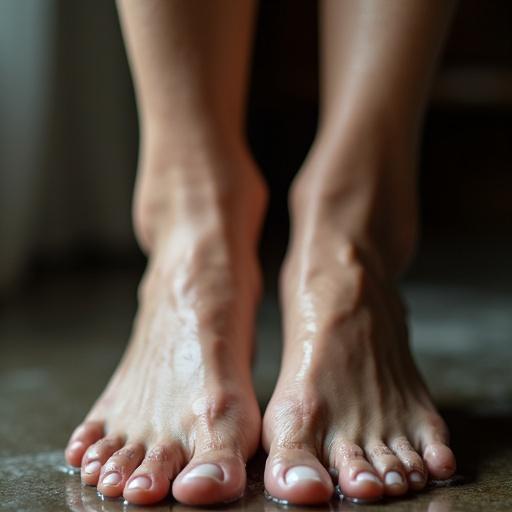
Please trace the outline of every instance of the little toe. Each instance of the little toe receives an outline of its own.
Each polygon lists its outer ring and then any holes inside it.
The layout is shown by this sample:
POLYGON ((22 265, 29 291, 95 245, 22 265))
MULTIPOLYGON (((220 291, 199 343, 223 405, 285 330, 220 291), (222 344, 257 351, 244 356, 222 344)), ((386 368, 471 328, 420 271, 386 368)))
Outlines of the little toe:
POLYGON ((220 449, 201 452, 195 455, 174 481, 172 487, 172 492, 176 500, 187 505, 206 505, 233 501, 241 497, 245 491, 246 477, 245 462, 237 450, 220 449))
POLYGON ((423 458, 430 474, 435 479, 445 479, 449 478, 455 473, 456 467, 456 462, 455 457, 452 451, 448 446, 448 440, 449 436, 447 427, 442 418, 438 414, 427 419, 427 427, 422 436, 423 458))
POLYGON ((88 447, 104 436, 103 422, 95 421, 86 421, 77 427, 71 436, 65 451, 65 456, 67 463, 74 467, 80 467, 83 456, 88 447))
POLYGON ((179 449, 174 449, 170 446, 158 445, 149 450, 140 466, 134 471, 126 483, 123 494, 126 500, 130 503, 138 505, 148 505, 161 501, 168 495, 170 487, 170 483, 176 475, 181 467, 183 458, 179 449))
POLYGON ((82 482, 88 485, 96 485, 98 481, 99 475, 102 467, 113 453, 121 448, 123 443, 121 438, 117 436, 108 436, 92 444, 86 451, 82 459, 81 476, 82 482))
POLYGON ((264 481, 267 492, 273 497, 297 505, 304 505, 324 503, 330 500, 334 491, 331 477, 325 468, 311 450, 303 449, 291 449, 279 448, 271 451, 266 463, 264 481))
POLYGON ((333 465, 338 469, 339 475, 339 485, 343 496, 352 501, 375 501, 381 499, 384 493, 384 486, 380 478, 371 464, 366 460, 363 450, 357 445, 350 442, 343 441, 333 446, 333 465))
POLYGON ((108 497, 117 497, 122 495, 125 483, 142 460, 144 456, 144 447, 140 444, 136 443, 127 444, 111 456, 107 461, 102 468, 98 482, 97 489, 104 495, 108 497))
POLYGON ((369 460, 373 465, 384 484, 384 491, 387 496, 397 496, 405 494, 408 489, 408 484, 403 466, 398 457, 394 454, 390 448, 383 443, 377 442, 368 447, 366 451, 369 460))
POLYGON ((418 491, 425 487, 427 480, 428 472, 421 457, 416 450, 415 450, 406 437, 400 436, 392 440, 389 445, 404 467, 407 477, 409 487, 411 490, 418 491))
POLYGON ((451 449, 446 444, 440 443, 432 443, 425 446, 423 453, 423 458, 430 474, 433 479, 448 479, 455 473, 456 467, 456 462, 455 457, 451 449))

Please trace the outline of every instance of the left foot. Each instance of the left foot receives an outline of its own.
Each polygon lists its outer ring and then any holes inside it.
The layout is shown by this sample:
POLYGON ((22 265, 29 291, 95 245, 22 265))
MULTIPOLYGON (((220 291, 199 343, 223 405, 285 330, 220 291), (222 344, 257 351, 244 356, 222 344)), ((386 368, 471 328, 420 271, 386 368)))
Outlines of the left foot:
MULTIPOLYGON (((385 495, 396 496, 423 489, 429 476, 440 479, 449 478, 455 471, 455 459, 449 447, 447 427, 437 412, 415 365, 408 344, 405 314, 396 289, 390 265, 386 265, 382 252, 372 252, 371 245, 355 238, 342 223, 349 222, 351 227, 365 224, 357 216, 366 209, 365 191, 360 197, 335 197, 331 188, 327 196, 315 195, 318 190, 311 181, 305 189, 309 193, 296 196, 292 203, 294 230, 282 277, 281 298, 283 303, 285 340, 282 367, 278 383, 264 417, 263 442, 269 455, 265 472, 265 487, 272 496, 297 504, 309 504, 329 501, 335 488, 327 468, 337 469, 339 486, 344 496, 358 500, 375 500, 385 495)), ((355 191, 355 187, 339 187, 344 191, 355 191)))

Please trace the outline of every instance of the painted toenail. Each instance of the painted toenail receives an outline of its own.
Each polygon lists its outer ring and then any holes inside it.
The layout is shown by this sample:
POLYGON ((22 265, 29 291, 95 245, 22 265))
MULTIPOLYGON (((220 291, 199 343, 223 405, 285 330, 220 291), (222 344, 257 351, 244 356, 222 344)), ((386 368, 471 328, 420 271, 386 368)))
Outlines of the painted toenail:
POLYGON ((389 471, 385 476, 385 484, 389 486, 394 485, 403 485, 404 482, 402 477, 401 474, 395 471, 389 471))
POLYGON ((192 469, 183 477, 184 479, 201 478, 209 478, 222 483, 224 475, 220 467, 215 464, 206 463, 197 466, 192 469))
POLYGON ((128 486, 128 489, 149 489, 151 486, 151 479, 145 476, 139 476, 132 480, 128 486))
POLYGON ((80 449, 84 447, 84 443, 80 441, 76 441, 72 443, 68 448, 69 451, 74 451, 80 449))
POLYGON ((291 485, 302 482, 307 480, 312 481, 322 481, 322 480, 318 472, 314 469, 310 467, 306 466, 296 466, 291 468, 286 472, 284 476, 284 480, 287 485, 291 485))
POLYGON ((381 480, 375 475, 369 472, 364 472, 358 473, 355 479, 358 482, 371 482, 376 483, 380 485, 381 484, 381 480))
POLYGON ((92 461, 87 464, 84 469, 84 472, 88 474, 92 474, 98 471, 101 467, 101 463, 98 461, 92 461))
POLYGON ((112 472, 107 475, 103 478, 102 483, 104 485, 110 486, 111 485, 117 485, 121 480, 121 476, 120 474, 116 472, 112 472))
POLYGON ((416 471, 412 471, 409 476, 409 480, 413 483, 422 483, 424 479, 422 474, 416 471))

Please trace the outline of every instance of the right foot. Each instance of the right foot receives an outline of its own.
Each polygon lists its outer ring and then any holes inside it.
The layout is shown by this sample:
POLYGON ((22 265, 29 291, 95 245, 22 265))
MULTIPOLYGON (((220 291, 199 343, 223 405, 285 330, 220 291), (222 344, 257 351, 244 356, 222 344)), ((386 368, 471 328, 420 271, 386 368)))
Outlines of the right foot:
POLYGON ((82 423, 72 435, 66 450, 69 465, 81 467, 81 480, 110 498, 124 496, 131 504, 150 504, 163 499, 169 492, 171 484, 174 497, 185 504, 206 504, 230 501, 242 496, 246 483, 245 462, 258 446, 260 431, 260 413, 251 382, 252 326, 260 285, 256 246, 265 200, 265 189, 252 166, 244 158, 242 166, 231 163, 216 168, 230 177, 223 182, 208 166, 167 168, 156 172, 157 177, 143 173, 136 216, 139 237, 150 253, 149 265, 141 286, 140 304, 131 341, 120 364, 106 389, 82 423))

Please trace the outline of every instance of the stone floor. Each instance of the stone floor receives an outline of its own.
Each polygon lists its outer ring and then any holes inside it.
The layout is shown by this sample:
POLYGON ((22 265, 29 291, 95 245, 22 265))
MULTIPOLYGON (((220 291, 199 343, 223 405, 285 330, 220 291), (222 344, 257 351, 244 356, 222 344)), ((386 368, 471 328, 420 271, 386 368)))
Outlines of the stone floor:
MULTIPOLYGON (((42 277, 27 293, 20 294, 5 304, 0 313, 0 511, 111 511, 127 508, 121 501, 101 501, 93 488, 80 486, 79 476, 66 473, 61 451, 71 430, 80 420, 105 383, 121 352, 130 327, 137 277, 133 272, 81 272, 42 277)), ((356 505, 337 499, 317 510, 426 511, 433 512, 495 510, 512 510, 512 272, 510 265, 512 252, 508 249, 480 255, 456 247, 442 252, 426 250, 404 285, 404 293, 411 310, 413 342, 416 357, 450 426, 459 466, 457 477, 449 483, 433 482, 427 491, 418 495, 374 505, 356 505)), ((278 314, 275 298, 268 296, 261 309, 259 328, 260 350, 255 369, 255 378, 261 403, 267 400, 277 374, 280 342, 278 314)), ((283 507, 264 499, 261 481, 264 454, 259 454, 249 465, 250 482, 244 499, 223 509, 271 512, 283 507)), ((150 510, 183 510, 187 508, 170 502, 150 510)))

